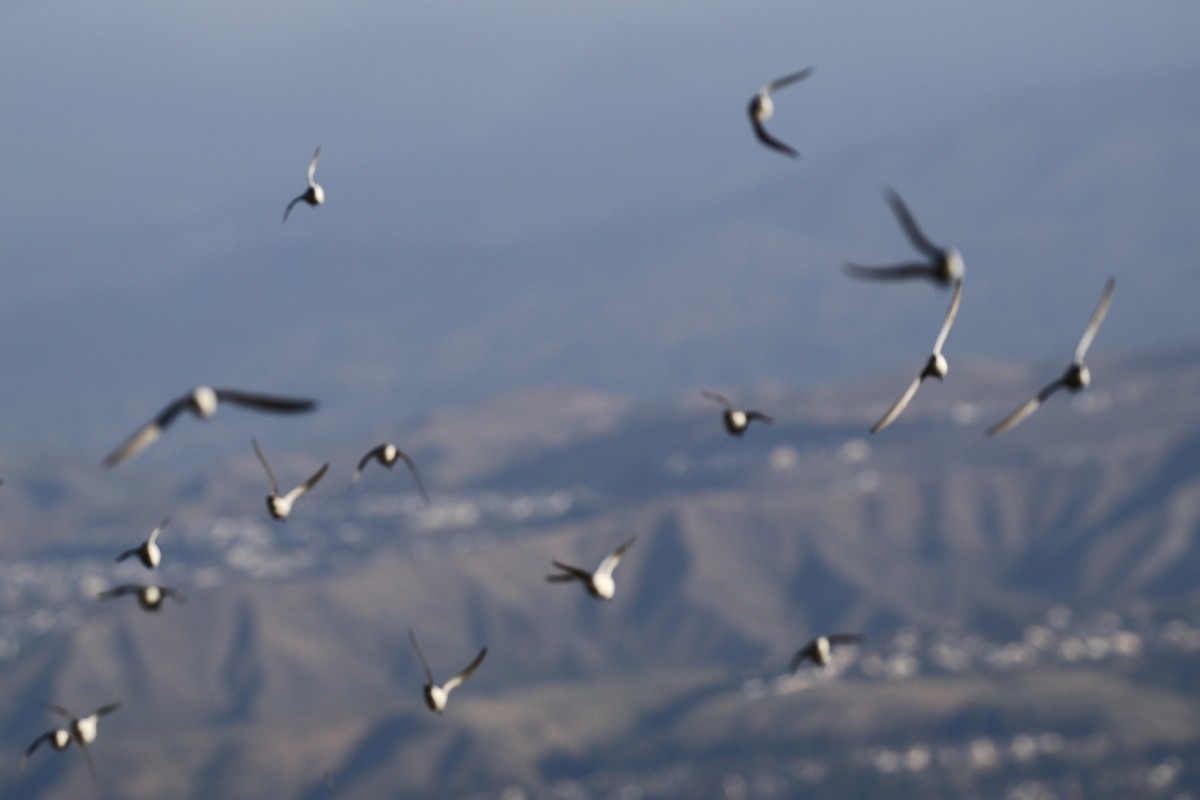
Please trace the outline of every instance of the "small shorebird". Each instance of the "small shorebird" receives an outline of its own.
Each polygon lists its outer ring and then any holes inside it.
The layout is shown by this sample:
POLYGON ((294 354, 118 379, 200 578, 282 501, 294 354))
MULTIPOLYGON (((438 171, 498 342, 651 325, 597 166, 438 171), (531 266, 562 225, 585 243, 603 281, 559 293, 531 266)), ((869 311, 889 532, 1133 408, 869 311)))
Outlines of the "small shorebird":
POLYGON ((168 516, 152 531, 147 540, 137 548, 127 550, 115 558, 116 562, 121 562, 131 557, 136 556, 146 568, 154 569, 161 563, 161 550, 157 543, 157 538, 171 520, 168 516))
POLYGON ((487 653, 488 647, 483 647, 473 661, 461 672, 440 686, 434 683, 432 675, 417 642, 414 631, 410 628, 409 638, 423 669, 425 677, 424 694, 425 701, 429 709, 441 715, 447 705, 449 693, 466 681, 482 662, 487 653))
POLYGON ((326 198, 323 188, 314 181, 315 173, 320 154, 320 148, 318 145, 308 167, 307 175, 308 188, 300 195, 291 201, 286 208, 283 217, 284 224, 293 207, 298 203, 302 201, 314 207, 322 204, 326 198))
POLYGON ((1078 392, 1090 385, 1090 372, 1083 360, 1095 337, 1097 332, 1107 313, 1112 297, 1116 279, 1109 278, 1103 291, 1101 299, 1090 320, 1077 347, 1071 363, 1062 375, 1020 406, 1005 418, 988 429, 987 436, 993 436, 1003 433, 1019 424, 1035 412, 1048 397, 1061 388, 1065 388, 1072 392, 1078 392))
POLYGON ((965 268, 961 254, 954 248, 941 248, 931 242, 921 231, 911 213, 898 193, 889 188, 885 194, 887 200, 912 246, 926 257, 928 261, 908 262, 887 266, 865 266, 853 263, 846 263, 847 270, 852 277, 871 280, 901 280, 913 278, 926 278, 946 287, 963 279, 965 268))
POLYGON ((271 493, 267 496, 266 501, 269 513, 275 520, 285 520, 290 513, 293 503, 301 496, 313 488, 324 475, 330 466, 327 461, 318 471, 302 484, 294 488, 284 495, 280 495, 277 482, 269 465, 256 440, 252 437, 252 442, 255 452, 269 479, 271 486, 271 493))
POLYGON ((212 417, 221 402, 229 403, 253 410, 282 413, 308 412, 316 408, 316 401, 256 394, 230 389, 215 389, 201 385, 188 394, 173 401, 155 418, 137 431, 124 443, 104 459, 105 466, 114 466, 131 457, 158 439, 179 414, 186 410, 203 419, 212 417))
POLYGON ((862 635, 842 633, 816 637, 795 653, 790 663, 790 671, 795 674, 805 661, 811 661, 822 668, 830 662, 832 647, 856 643, 862 640, 862 635))
POLYGON ((703 396, 719 403, 725 407, 723 417, 726 428, 730 435, 741 436, 751 421, 758 421, 768 424, 773 424, 773 418, 759 411, 736 409, 730 401, 723 396, 714 392, 704 391, 703 396))
POLYGON ((935 342, 932 353, 922 371, 904 393, 871 429, 871 433, 876 433, 887 427, 902 413, 914 396, 924 380, 931 377, 941 380, 948 374, 948 363, 941 351, 958 311, 962 293, 962 280, 956 282, 954 293, 941 329, 935 342))
POLYGON ((393 444, 385 443, 374 448, 364 455, 357 466, 352 481, 352 485, 358 481, 365 467, 373 458, 389 469, 399 460, 404 462, 414 477, 419 492, 426 504, 431 503, 414 462, 406 453, 393 444))
POLYGON ((799 158, 799 153, 793 148, 774 137, 766 131, 763 123, 773 116, 774 106, 770 93, 809 77, 813 73, 814 69, 810 67, 770 82, 758 90, 750 101, 748 111, 756 136, 764 145, 794 158, 799 158))
POLYGON ((637 536, 631 536, 602 560, 594 572, 589 571, 553 560, 552 564, 563 572, 546 576, 547 582, 563 582, 580 581, 591 596, 604 600, 611 600, 615 593, 615 582, 612 575, 623 555, 635 542, 637 536))
POLYGON ((143 609, 149 611, 158 611, 168 596, 180 603, 185 603, 186 599, 182 592, 170 587, 154 584, 144 585, 124 584, 102 592, 98 594, 98 599, 110 599, 130 594, 134 594, 143 609))

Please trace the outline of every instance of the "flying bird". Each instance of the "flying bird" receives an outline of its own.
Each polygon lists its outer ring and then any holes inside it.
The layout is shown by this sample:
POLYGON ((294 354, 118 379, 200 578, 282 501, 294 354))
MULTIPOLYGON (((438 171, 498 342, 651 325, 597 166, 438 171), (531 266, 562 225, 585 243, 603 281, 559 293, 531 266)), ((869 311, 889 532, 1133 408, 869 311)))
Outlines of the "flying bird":
POLYGON ((615 593, 615 584, 613 574, 623 555, 635 542, 637 536, 631 536, 601 561, 596 570, 592 572, 556 561, 551 561, 561 572, 545 576, 548 582, 563 582, 580 581, 591 596, 604 600, 611 600, 615 593))
POLYGON ((965 268, 961 254, 955 248, 941 248, 931 242, 921 231, 900 195, 892 189, 888 189, 885 194, 887 200, 912 246, 926 257, 927 261, 908 262, 887 266, 865 266, 853 263, 846 263, 847 272, 854 277, 871 280, 903 280, 913 278, 925 278, 944 286, 963 280, 965 268))
POLYGON ((187 601, 183 593, 171 587, 154 584, 144 585, 124 584, 99 593, 98 599, 110 599, 130 594, 136 595, 139 604, 145 611, 159 611, 168 596, 181 604, 187 601))
POLYGON ((725 408, 723 417, 726 428, 730 435, 741 436, 751 421, 758 421, 768 424, 773 424, 773 418, 759 411, 736 409, 730 401, 720 394, 704 390, 703 396, 722 404, 725 408))
POLYGON ((414 461, 403 451, 393 444, 385 443, 374 448, 364 455, 357 466, 352 481, 352 485, 358 481, 365 467, 373 458, 389 469, 399 460, 404 462, 414 477, 419 493, 427 505, 430 501, 414 461))
POLYGON ((23 769, 27 761, 43 742, 49 743, 54 750, 60 752, 66 749, 71 743, 71 732, 64 728, 58 728, 44 733, 35 739, 26 749, 18 767, 23 769))
POLYGON ((902 413, 914 396, 924 380, 931 377, 941 380, 948 374, 948 363, 941 351, 958 311, 962 292, 962 280, 956 282, 954 293, 940 331, 934 344, 933 351, 922 371, 904 393, 871 429, 871 433, 876 433, 887 427, 902 413))
POLYGON ((289 203, 283 216, 283 222, 285 223, 293 207, 298 203, 302 201, 314 207, 322 204, 325 199, 324 189, 314 180, 317 165, 320 155, 320 147, 318 146, 315 151, 308 167, 307 174, 308 187, 305 192, 298 196, 289 203))
POLYGON ((805 661, 811 661, 818 666, 823 667, 829 663, 833 647, 856 643, 862 640, 862 635, 841 633, 817 637, 798 650, 791 660, 790 665, 790 671, 795 674, 805 661))
POLYGON ((809 77, 815 69, 810 67, 770 82, 759 89, 749 103, 748 112, 756 135, 763 144, 793 158, 799 158, 799 153, 788 145, 777 139, 767 132, 763 124, 773 116, 774 104, 770 95, 774 91, 785 87, 809 77))
POLYGON ((156 568, 161 562, 161 551, 157 543, 157 538, 171 520, 168 516, 151 532, 147 540, 137 548, 127 550, 115 558, 116 562, 121 562, 131 557, 136 556, 144 566, 150 569, 156 568))
POLYGON ((128 440, 104 459, 104 465, 112 467, 131 457, 158 439, 166 429, 185 409, 203 420, 214 415, 220 403, 227 403, 258 411, 285 413, 309 412, 315 409, 317 404, 314 400, 288 398, 250 393, 231 389, 215 389, 201 385, 189 393, 171 402, 157 417, 134 433, 128 440))
POLYGON ((266 501, 269 513, 275 520, 285 520, 288 516, 295 501, 314 487, 324 475, 330 466, 327 461, 318 471, 302 484, 294 488, 284 495, 280 495, 277 482, 269 465, 256 440, 252 438, 252 442, 255 452, 269 479, 271 486, 271 493, 267 496, 266 501))
POLYGON ((987 436, 996 436, 1018 425, 1035 412, 1047 398, 1061 388, 1065 388, 1072 392, 1078 392, 1090 385, 1090 372, 1083 360, 1094 339, 1101 324, 1107 314, 1115 286, 1115 279, 1109 278, 1103 291, 1102 296, 1077 346, 1072 362, 1060 377, 1048 385, 1005 418, 988 429, 987 436))
POLYGON ((432 675, 417 642, 414 631, 410 628, 409 638, 423 669, 425 677, 424 695, 427 706, 436 713, 442 714, 447 704, 450 692, 466 681, 482 662, 488 651, 488 647, 483 647, 472 662, 461 672, 440 686, 434 683, 432 675))
POLYGON ((99 719, 119 709, 121 703, 114 703, 100 707, 85 717, 78 717, 63 707, 53 704, 45 704, 48 709, 70 721, 67 728, 54 730, 42 735, 29 746, 22 760, 22 765, 42 741, 49 741, 54 749, 60 751, 65 749, 71 741, 78 744, 85 756, 92 778, 96 780, 96 769, 88 747, 97 737, 99 719), (65 733, 69 736, 65 741, 62 735, 65 733))

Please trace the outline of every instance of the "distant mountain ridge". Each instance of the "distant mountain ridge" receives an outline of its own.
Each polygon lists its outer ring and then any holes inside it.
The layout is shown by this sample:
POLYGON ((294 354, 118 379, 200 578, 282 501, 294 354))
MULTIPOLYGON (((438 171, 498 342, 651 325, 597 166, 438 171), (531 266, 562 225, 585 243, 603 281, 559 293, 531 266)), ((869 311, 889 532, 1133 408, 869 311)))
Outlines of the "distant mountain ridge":
MULTIPOLYGON (((985 421, 1027 392, 1029 379, 965 363, 878 437, 865 431, 895 390, 891 375, 837 390, 801 394, 775 389, 737 393, 777 419, 737 440, 722 430, 719 406, 698 396, 668 407, 648 407, 617 396, 535 391, 478 407, 433 413, 406 441, 427 469, 436 509, 536 490, 561 491, 571 504, 561 517, 421 525, 423 509, 364 514, 374 499, 411 495, 413 489, 382 470, 347 498, 342 488, 313 491, 308 508, 281 526, 265 519, 252 453, 196 468, 210 477, 198 489, 186 477, 158 479, 156 506, 189 497, 190 510, 162 543, 187 554, 189 541, 220 522, 227 556, 270 533, 263 552, 316 566, 280 579, 169 561, 190 601, 154 614, 77 595, 82 627, 36 640, 0 669, 13 720, 38 720, 37 697, 125 699, 96 748, 105 782, 125 796, 248 794, 280 778, 289 786, 317 785, 323 764, 344 784, 411 796, 447 780, 456 791, 595 768, 599 740, 610 754, 623 724, 643 725, 627 736, 668 735, 653 751, 695 755, 694 747, 725 749, 716 727, 703 743, 666 721, 708 714, 738 726, 737 676, 778 674, 802 639, 816 631, 843 629, 866 632, 869 654, 909 625, 920 631, 965 630, 993 638, 1014 637, 1059 604, 1083 614, 1186 599, 1200 564, 1199 356, 1195 348, 1157 357, 1095 360, 1096 385, 1077 399, 1057 398, 1019 429, 992 441, 981 434, 985 421), (453 665, 486 643, 489 661, 453 698, 446 720, 432 720, 420 704, 420 673, 404 637, 415 626, 431 661, 453 665), (639 537, 617 571, 618 596, 609 604, 543 581, 554 559, 591 565, 631 533, 639 537), (607 701, 613 716, 556 727, 552 711, 594 714, 607 701), (341 539, 348 526, 361 531, 345 551, 312 548, 341 539), (552 716, 525 719, 522 702, 552 716), (523 718, 520 737, 499 734, 523 718)), ((84 488, 133 481, 138 471, 116 476, 95 466, 84 483, 67 483, 37 518, 89 517, 84 488)), ((5 481, 5 548, 32 534, 18 525, 32 486, 20 471, 5 481)), ((12 786, 78 786, 87 773, 50 755, 12 786)), ((44 553, 60 559, 93 538, 120 539, 120 501, 108 499, 109 523, 81 528, 44 553)), ((23 747, 29 721, 5 729, 6 749, 23 747)), ((1139 697, 1144 688, 1112 678, 1111 697, 1139 697)), ((354 450, 345 444, 334 459, 348 478, 354 450)), ((961 698, 990 697, 985 680, 961 698)))

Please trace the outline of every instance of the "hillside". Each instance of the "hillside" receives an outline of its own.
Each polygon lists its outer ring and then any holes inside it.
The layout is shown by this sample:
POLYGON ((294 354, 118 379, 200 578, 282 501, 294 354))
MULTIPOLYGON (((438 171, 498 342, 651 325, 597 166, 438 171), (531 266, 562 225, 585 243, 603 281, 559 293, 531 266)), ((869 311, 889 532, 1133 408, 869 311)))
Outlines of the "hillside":
MULTIPOLYGON (((980 737, 1007 749, 1019 735, 1050 735, 1057 751, 982 771, 953 761, 908 773, 895 792, 937 797, 965 785, 987 794, 1024 774, 1052 783, 1072 774, 1073 752, 1102 746, 1125 783, 1163 759, 1195 753, 1197 738, 1190 653, 1200 645, 1200 604, 1189 578, 1198 571, 1200 354, 1180 352, 1095 361, 1096 385, 1079 399, 1057 398, 1022 427, 993 442, 981 433, 1056 365, 1026 371, 959 362, 946 385, 926 387, 902 421, 874 438, 865 433, 907 373, 819 392, 725 390, 777 417, 739 441, 724 435, 717 407, 694 394, 655 405, 593 393, 532 393, 432 414, 403 441, 425 470, 435 503, 426 509, 401 472, 370 471, 352 494, 344 487, 360 447, 331 452, 337 478, 317 488, 285 525, 266 519, 262 473, 236 432, 182 426, 123 474, 43 460, 10 466, 3 488, 4 700, 13 712, 0 741, 12 756, 50 724, 42 698, 82 709, 121 698, 96 747, 103 797, 328 796, 321 774, 330 770, 344 796, 451 796, 518 785, 535 794, 564 779, 597 793, 614 777, 648 786, 671 764, 685 764, 709 795, 725 775, 817 758, 824 785, 883 791, 877 750, 962 746, 980 737), (133 602, 90 600, 99 587, 145 578, 140 567, 109 563, 168 512, 173 512, 160 579, 187 592, 189 602, 146 615, 133 602), (608 605, 543 580, 552 558, 590 566, 630 533, 639 537, 618 571, 618 596, 608 605), (860 630, 868 637, 827 680, 779 681, 791 652, 815 631, 860 630), (449 674, 486 643, 489 657, 439 720, 421 705, 420 672, 405 638, 413 626, 436 673, 449 674), (201 437, 236 454, 169 474, 160 467, 201 437)), ((84 791, 88 778, 79 754, 47 751, 23 773, 0 778, 19 796, 84 791)), ((307 475, 317 456, 283 452, 276 471, 307 475)))

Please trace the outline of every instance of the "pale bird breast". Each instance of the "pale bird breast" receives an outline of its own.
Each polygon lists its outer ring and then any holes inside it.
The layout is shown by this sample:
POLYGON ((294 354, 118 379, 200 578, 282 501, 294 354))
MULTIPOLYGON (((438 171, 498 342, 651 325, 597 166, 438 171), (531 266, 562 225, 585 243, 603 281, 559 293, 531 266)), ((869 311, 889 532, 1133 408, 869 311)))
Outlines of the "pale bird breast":
POLYGON ((209 387, 205 386, 195 388, 191 397, 193 407, 197 414, 206 418, 212 416, 216 411, 218 404, 218 399, 215 391, 209 387))

